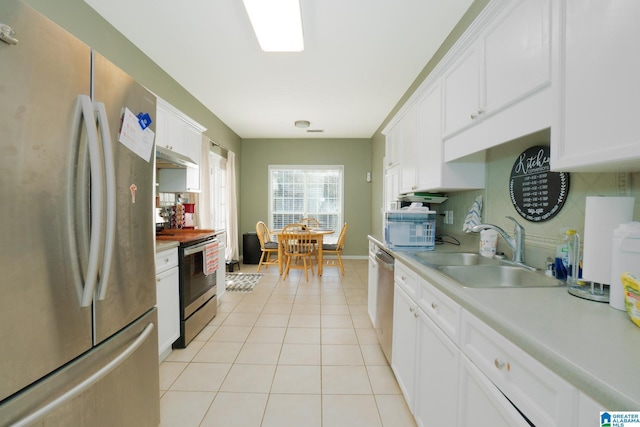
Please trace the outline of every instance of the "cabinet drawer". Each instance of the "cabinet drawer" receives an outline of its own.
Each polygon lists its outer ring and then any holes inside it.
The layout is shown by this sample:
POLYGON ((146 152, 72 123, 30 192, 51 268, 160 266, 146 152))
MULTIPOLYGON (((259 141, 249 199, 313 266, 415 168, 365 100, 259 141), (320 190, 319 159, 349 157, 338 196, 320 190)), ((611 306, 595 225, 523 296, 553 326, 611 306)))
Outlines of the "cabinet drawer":
POLYGON ((468 312, 463 311, 461 330, 461 349, 469 358, 534 425, 555 426, 572 425, 573 417, 577 409, 577 393, 576 389, 511 342, 468 312))
POLYGON ((418 278, 419 296, 418 304, 422 309, 442 330, 453 342, 457 344, 459 340, 461 308, 459 305, 424 279, 418 278))
POLYGON ((165 250, 156 254, 156 274, 160 273, 178 265, 178 248, 173 248, 171 249, 165 250))
POLYGON ((394 268, 394 282, 400 286, 412 299, 417 300, 417 281, 418 277, 417 274, 404 265, 397 261, 396 260, 394 268))

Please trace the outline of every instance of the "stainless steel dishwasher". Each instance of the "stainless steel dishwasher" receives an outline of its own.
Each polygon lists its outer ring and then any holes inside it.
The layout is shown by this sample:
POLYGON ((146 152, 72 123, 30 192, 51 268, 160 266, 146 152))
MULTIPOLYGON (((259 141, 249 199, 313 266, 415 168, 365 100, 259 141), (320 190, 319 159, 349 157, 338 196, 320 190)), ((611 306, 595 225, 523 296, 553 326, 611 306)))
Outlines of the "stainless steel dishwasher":
POLYGON ((394 292, 394 258, 386 252, 378 248, 375 255, 378 268, 376 310, 376 315, 375 326, 379 342, 386 357, 388 362, 391 363, 393 320, 394 292))

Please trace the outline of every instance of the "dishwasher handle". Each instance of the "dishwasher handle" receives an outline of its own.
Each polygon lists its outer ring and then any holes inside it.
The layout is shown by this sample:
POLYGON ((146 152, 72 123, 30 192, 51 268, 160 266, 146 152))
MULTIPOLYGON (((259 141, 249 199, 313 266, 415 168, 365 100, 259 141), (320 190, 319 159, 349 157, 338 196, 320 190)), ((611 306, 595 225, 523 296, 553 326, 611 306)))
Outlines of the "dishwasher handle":
POLYGON ((384 251, 380 250, 377 250, 375 254, 375 258, 378 263, 380 267, 390 271, 393 271, 394 267, 394 258, 390 255, 384 251))

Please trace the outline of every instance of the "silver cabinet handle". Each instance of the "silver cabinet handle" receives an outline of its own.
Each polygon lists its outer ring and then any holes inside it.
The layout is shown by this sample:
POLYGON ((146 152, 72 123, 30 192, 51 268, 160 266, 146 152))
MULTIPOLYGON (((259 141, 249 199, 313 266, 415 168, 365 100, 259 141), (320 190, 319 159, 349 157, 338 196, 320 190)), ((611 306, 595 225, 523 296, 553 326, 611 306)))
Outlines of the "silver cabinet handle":
POLYGON ((496 368, 502 370, 507 364, 503 361, 497 358, 494 359, 494 364, 496 368))
POLYGON ((10 45, 15 45, 18 43, 18 39, 15 38, 15 31, 9 26, 5 24, 0 23, 0 40, 1 40, 10 45))
POLYGON ((431 305, 432 309, 434 309, 434 310, 438 308, 438 304, 436 302, 432 302, 431 305))
POLYGON ((473 120, 480 116, 480 115, 484 114, 485 111, 481 108, 477 110, 477 113, 472 113, 470 116, 471 119, 473 120))
POLYGON ((120 354, 89 377, 65 393, 26 417, 13 424, 13 427, 22 427, 33 423, 45 415, 52 410, 72 399, 76 396, 89 388, 125 361, 129 357, 147 340, 154 328, 154 323, 149 323, 137 338, 120 354))

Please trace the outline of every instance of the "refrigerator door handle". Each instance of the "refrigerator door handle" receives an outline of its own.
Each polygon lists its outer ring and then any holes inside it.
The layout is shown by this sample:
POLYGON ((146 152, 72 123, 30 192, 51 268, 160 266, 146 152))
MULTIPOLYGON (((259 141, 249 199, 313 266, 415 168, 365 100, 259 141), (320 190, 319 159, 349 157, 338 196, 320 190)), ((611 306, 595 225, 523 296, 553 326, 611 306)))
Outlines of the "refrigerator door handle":
POLYGON ((153 331, 154 327, 154 323, 149 323, 140 334, 128 347, 112 360, 83 381, 42 407, 16 422, 12 427, 21 427, 30 425, 44 416, 52 410, 70 400, 89 388, 129 358, 149 337, 153 331))
POLYGON ((100 102, 95 102, 95 108, 97 115, 97 121, 102 141, 104 155, 106 194, 106 216, 104 252, 97 292, 99 300, 104 300, 107 290, 113 255, 115 238, 116 214, 116 183, 115 172, 114 149, 113 143, 111 139, 108 118, 104 103, 100 102))
POLYGON ((90 306, 93 300, 93 295, 95 290, 98 273, 99 263, 101 257, 102 249, 101 242, 102 238, 101 227, 103 211, 103 190, 104 186, 103 181, 103 167, 102 156, 99 144, 91 99, 86 95, 80 95, 79 100, 81 105, 83 120, 87 135, 87 141, 89 152, 91 187, 91 223, 89 253, 87 270, 84 287, 81 297, 80 306, 85 307, 90 306))

